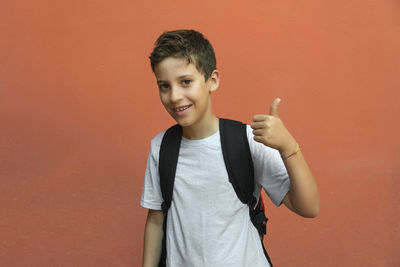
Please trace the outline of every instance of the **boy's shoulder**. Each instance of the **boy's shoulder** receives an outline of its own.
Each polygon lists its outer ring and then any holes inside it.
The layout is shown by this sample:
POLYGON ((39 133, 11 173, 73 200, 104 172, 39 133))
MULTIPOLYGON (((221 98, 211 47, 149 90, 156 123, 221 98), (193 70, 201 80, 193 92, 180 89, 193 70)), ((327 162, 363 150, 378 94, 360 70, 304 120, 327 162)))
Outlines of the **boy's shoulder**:
POLYGON ((164 130, 160 132, 154 136, 151 140, 151 144, 152 146, 154 145, 158 145, 158 146, 160 145, 164 135, 166 131, 167 130, 164 130))
POLYGON ((164 135, 166 131, 166 130, 160 132, 153 137, 150 142, 150 152, 151 156, 155 158, 158 162, 158 158, 162 140, 164 135))

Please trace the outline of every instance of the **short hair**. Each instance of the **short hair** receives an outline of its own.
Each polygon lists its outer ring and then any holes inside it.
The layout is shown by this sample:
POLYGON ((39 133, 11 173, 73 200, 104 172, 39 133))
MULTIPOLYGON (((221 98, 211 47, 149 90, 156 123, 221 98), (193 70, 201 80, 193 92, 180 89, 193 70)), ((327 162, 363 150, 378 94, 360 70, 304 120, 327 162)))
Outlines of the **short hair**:
POLYGON ((208 79, 216 68, 216 60, 213 48, 210 42, 200 33, 194 30, 175 30, 165 32, 159 36, 155 43, 155 46, 149 58, 153 72, 154 72, 155 66, 167 57, 171 57, 184 58, 188 60, 188 63, 193 63, 196 67, 198 71, 202 73, 207 81, 208 79))

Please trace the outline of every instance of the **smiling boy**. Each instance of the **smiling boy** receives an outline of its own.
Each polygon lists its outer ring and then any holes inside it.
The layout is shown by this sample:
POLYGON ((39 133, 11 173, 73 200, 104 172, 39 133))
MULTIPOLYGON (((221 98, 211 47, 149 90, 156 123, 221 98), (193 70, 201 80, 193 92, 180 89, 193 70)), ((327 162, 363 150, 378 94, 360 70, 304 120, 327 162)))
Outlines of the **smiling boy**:
MULTIPOLYGON (((219 118, 212 112, 211 95, 219 86, 219 77, 214 52, 210 43, 202 34, 192 30, 177 30, 163 33, 158 39, 150 57, 151 65, 157 81, 161 101, 167 111, 182 128, 182 136, 171 205, 168 211, 166 234, 166 244, 167 256, 164 265, 176 267, 201 266, 241 266, 269 266, 256 229, 250 220, 249 208, 239 200, 229 180, 222 153, 219 133, 219 118)), ((254 167, 254 178, 255 182, 254 195, 258 198, 263 187, 273 203, 278 206, 282 203, 292 211, 304 217, 315 217, 319 210, 319 198, 316 184, 297 143, 278 116, 278 106, 281 99, 275 99, 271 105, 269 114, 254 115, 252 125, 247 127, 247 136, 254 167)), ((159 266, 162 247, 164 214, 161 207, 163 200, 161 193, 158 160, 161 143, 165 130, 152 139, 147 163, 141 205, 149 210, 145 228, 143 266, 159 266)))

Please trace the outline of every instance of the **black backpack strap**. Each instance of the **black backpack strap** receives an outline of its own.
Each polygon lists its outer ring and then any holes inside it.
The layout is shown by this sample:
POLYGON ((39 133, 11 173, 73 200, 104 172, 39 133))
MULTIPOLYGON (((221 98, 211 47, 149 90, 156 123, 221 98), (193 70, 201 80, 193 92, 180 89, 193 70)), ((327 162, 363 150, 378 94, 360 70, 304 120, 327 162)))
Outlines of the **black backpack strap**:
POLYGON ((159 153, 159 163, 160 185, 162 194, 164 201, 162 205, 162 209, 166 214, 171 204, 174 185, 175 176, 179 153, 181 139, 182 137, 182 127, 177 124, 168 129, 165 133, 162 140, 159 153))
POLYGON ((164 213, 163 231, 164 233, 162 243, 162 250, 159 265, 159 267, 166 267, 166 258, 167 254, 166 247, 166 230, 168 209, 170 208, 171 204, 174 185, 176 171, 179 153, 180 146, 182 135, 182 127, 177 124, 168 129, 165 133, 162 140, 159 153, 159 165, 160 185, 162 194, 164 201, 161 207, 164 213))
MULTIPOLYGON (((166 247, 166 230, 167 214, 168 213, 164 212, 165 215, 163 225, 163 233, 164 233, 162 241, 162 247, 159 264, 158 263, 158 267, 166 267, 166 258, 167 254, 166 247)), ((265 253, 265 248, 264 251, 265 253)))
POLYGON ((219 126, 222 150, 224 160, 229 177, 229 181, 231 182, 238 197, 243 204, 249 204, 254 201, 253 190, 254 192, 254 170, 246 130, 246 124, 237 121, 225 119, 219 119, 219 126))

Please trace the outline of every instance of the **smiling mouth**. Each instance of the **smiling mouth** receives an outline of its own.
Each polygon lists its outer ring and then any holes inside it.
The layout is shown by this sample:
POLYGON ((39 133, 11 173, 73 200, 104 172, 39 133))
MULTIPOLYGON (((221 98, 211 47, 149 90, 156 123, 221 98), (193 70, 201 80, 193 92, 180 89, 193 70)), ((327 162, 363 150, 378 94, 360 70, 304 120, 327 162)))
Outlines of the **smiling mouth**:
POLYGON ((187 109, 193 105, 186 105, 188 106, 184 106, 172 109, 176 112, 181 112, 187 109))

